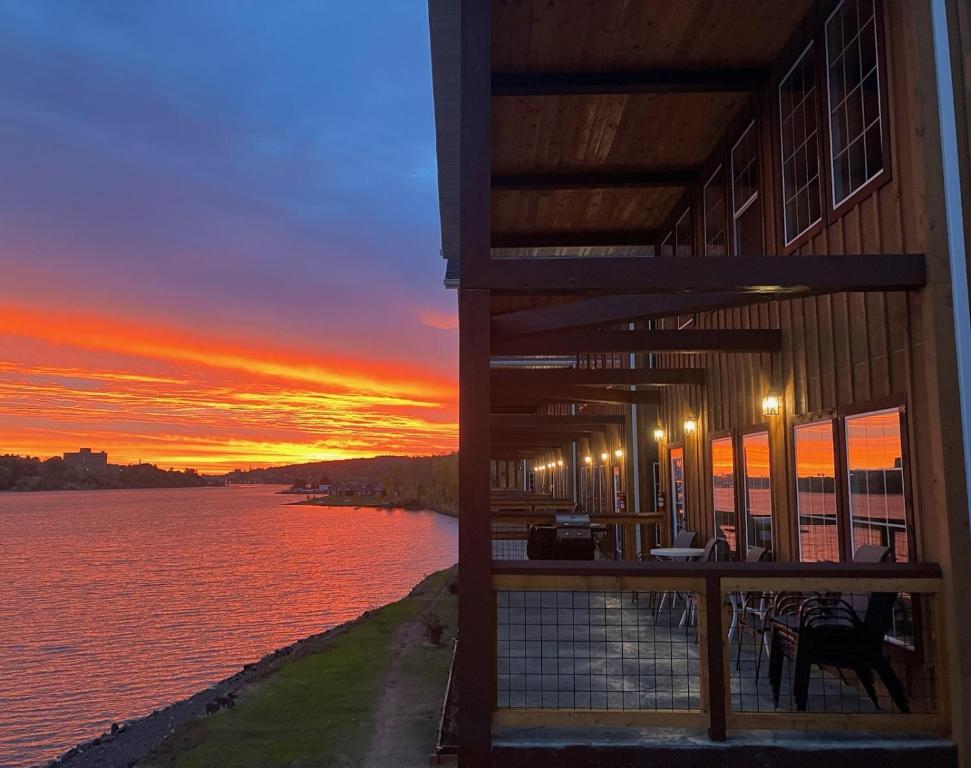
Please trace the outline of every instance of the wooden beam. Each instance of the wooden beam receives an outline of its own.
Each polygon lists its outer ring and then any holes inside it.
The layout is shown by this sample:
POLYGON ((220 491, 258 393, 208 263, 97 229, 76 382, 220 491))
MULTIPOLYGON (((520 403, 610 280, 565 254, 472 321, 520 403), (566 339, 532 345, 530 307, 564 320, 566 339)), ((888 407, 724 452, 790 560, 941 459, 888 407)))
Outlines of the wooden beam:
MULTIPOLYGON (((759 299, 751 294, 729 293, 695 293, 691 294, 626 294, 601 296, 552 305, 536 307, 493 316, 492 331, 496 337, 512 337, 572 328, 590 328, 709 310, 752 303, 759 299)), ((771 300, 773 296, 765 295, 763 300, 771 300)))
POLYGON ((646 246, 653 246, 657 238, 656 230, 596 231, 566 231, 530 232, 493 232, 491 236, 491 248, 517 248, 598 247, 619 246, 623 247, 646 246))
POLYGON ((517 400, 538 398, 544 400, 559 402, 582 402, 636 404, 658 403, 660 399, 659 392, 647 390, 613 389, 595 386, 525 387, 517 385, 511 387, 493 387, 492 392, 492 402, 513 402, 517 400))
POLYGON ((576 72, 494 73, 492 77, 492 96, 580 95, 650 93, 694 93, 749 92, 759 89, 767 80, 767 71, 760 69, 714 68, 710 69, 680 69, 659 68, 637 71, 601 72, 576 72))
POLYGON ((607 425, 623 425, 626 418, 622 415, 609 414, 594 415, 543 415, 522 416, 518 415, 491 415, 491 428, 498 429, 506 427, 520 428, 535 427, 543 428, 556 427, 566 427, 564 428, 607 425))
POLYGON ((593 331, 579 330, 509 339, 494 339, 492 343, 492 355, 536 355, 559 354, 664 352, 701 353, 765 353, 778 352, 781 348, 781 331, 773 329, 761 330, 747 330, 728 329, 720 330, 593 331))
POLYGON ((560 293, 582 290, 621 293, 687 293, 698 291, 786 294, 794 291, 891 291, 920 289, 926 282, 924 254, 882 254, 842 255, 758 256, 730 258, 701 257, 679 258, 624 257, 490 259, 483 269, 484 285, 474 286, 503 292, 560 293))
POLYGON ((610 369, 587 369, 539 368, 537 369, 492 369, 490 375, 492 386, 498 388, 502 387, 530 389, 534 387, 633 385, 700 385, 705 383, 705 370, 700 368, 610 369))
POLYGON ((698 174, 694 168, 661 168, 636 171, 604 171, 575 173, 548 173, 492 174, 492 191, 539 191, 563 189, 651 188, 676 188, 694 185, 698 180, 698 174))

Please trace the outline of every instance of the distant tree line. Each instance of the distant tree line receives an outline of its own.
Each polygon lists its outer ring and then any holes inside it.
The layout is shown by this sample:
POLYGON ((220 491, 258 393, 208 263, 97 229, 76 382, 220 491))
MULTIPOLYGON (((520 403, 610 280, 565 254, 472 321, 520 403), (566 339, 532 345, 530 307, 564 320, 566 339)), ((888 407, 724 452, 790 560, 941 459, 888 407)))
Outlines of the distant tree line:
POLYGON ((456 515, 458 510, 458 453, 448 455, 427 457, 412 457, 407 462, 388 469, 381 478, 388 501, 393 504, 408 507, 425 508, 448 514, 456 515))
POLYGON ((151 464, 140 464, 110 467, 106 470, 88 471, 71 466, 58 456, 43 461, 39 458, 4 455, 0 457, 0 491, 86 490, 107 489, 196 487, 221 484, 221 482, 201 476, 191 470, 177 471, 161 469, 151 464))

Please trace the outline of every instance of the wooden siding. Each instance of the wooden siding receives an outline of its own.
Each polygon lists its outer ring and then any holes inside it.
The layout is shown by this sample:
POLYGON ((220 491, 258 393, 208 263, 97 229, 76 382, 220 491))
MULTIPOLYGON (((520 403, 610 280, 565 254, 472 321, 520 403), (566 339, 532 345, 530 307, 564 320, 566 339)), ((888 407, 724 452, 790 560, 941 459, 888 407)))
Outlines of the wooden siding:
MULTIPOLYGON (((706 536, 713 535, 709 436, 726 430, 739 431, 767 421, 770 426, 772 493, 777 556, 781 559, 797 559, 792 438, 792 426, 797 418, 890 398, 905 406, 913 399, 915 362, 922 358, 921 295, 900 293, 844 293, 778 301, 697 314, 694 327, 701 329, 782 328, 783 349, 780 355, 729 355, 659 356, 658 366, 700 366, 708 370, 708 386, 666 390, 658 414, 670 441, 684 446, 689 523, 706 536), (760 396, 771 388, 784 394, 783 416, 765 419, 760 412, 760 396), (698 434, 686 439, 680 426, 690 412, 699 418, 698 434)), ((855 205, 825 224, 797 250, 804 254, 901 252, 916 253, 925 250, 921 159, 918 145, 921 129, 911 95, 917 90, 911 62, 916 53, 908 27, 910 11, 905 0, 884 0, 884 36, 890 122, 890 167, 884 181, 855 205)), ((750 110, 761 126, 761 191, 766 252, 784 258, 779 226, 779 206, 776 104, 773 89, 754 98, 750 110)), ((912 461, 907 478, 913 488, 919 532, 921 480, 912 461)), ((712 169, 725 160, 724 149, 736 139, 730 133, 705 166, 712 169)), ((669 495, 667 450, 661 450, 662 476, 669 495)), ((701 216, 696 216, 695 243, 702 243, 701 216)), ((912 436, 915 429, 940 429, 939 424, 910 424, 912 436)), ((685 197, 686 204, 700 201, 700 187, 685 197)), ((787 69, 792 60, 780 60, 778 68, 787 69)), ((663 327, 674 328, 674 318, 668 318, 663 327)))

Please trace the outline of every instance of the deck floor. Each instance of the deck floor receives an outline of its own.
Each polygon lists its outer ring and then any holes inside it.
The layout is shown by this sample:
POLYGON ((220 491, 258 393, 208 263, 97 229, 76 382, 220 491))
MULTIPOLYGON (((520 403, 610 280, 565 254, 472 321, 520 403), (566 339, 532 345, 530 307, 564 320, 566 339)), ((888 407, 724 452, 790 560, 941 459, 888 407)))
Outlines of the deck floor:
MULTIPOLYGON (((643 593, 635 601, 631 593, 551 592, 499 592, 497 603, 498 701, 499 708, 701 711, 701 667, 695 628, 686 620, 684 597, 676 597, 673 608, 667 595, 658 611, 662 596, 643 593)), ((768 677, 768 656, 764 650, 756 677, 757 645, 752 633, 744 633, 740 655, 736 637, 728 648, 732 711, 753 712, 795 711, 791 690, 792 663, 785 661, 779 705, 775 706, 768 677)), ((889 701, 878 710, 863 691, 832 673, 813 667, 807 711, 818 713, 890 713, 889 701)))

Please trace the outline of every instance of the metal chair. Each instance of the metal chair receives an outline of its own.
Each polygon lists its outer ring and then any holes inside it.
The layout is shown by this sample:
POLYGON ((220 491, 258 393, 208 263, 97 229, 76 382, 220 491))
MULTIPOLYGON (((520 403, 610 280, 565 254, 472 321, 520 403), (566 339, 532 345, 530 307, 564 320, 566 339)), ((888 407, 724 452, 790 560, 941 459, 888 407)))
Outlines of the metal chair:
MULTIPOLYGON (((733 618, 728 635, 730 641, 737 634, 737 646, 736 669, 740 668, 743 633, 747 630, 752 633, 753 639, 757 644, 757 653, 755 673, 757 679, 760 669, 763 649, 768 643, 767 631, 771 605, 771 592, 751 592, 745 595, 737 594, 729 596, 733 603, 733 618)), ((746 562, 761 562, 765 560, 769 552, 765 547, 751 546, 746 553, 746 562)))

